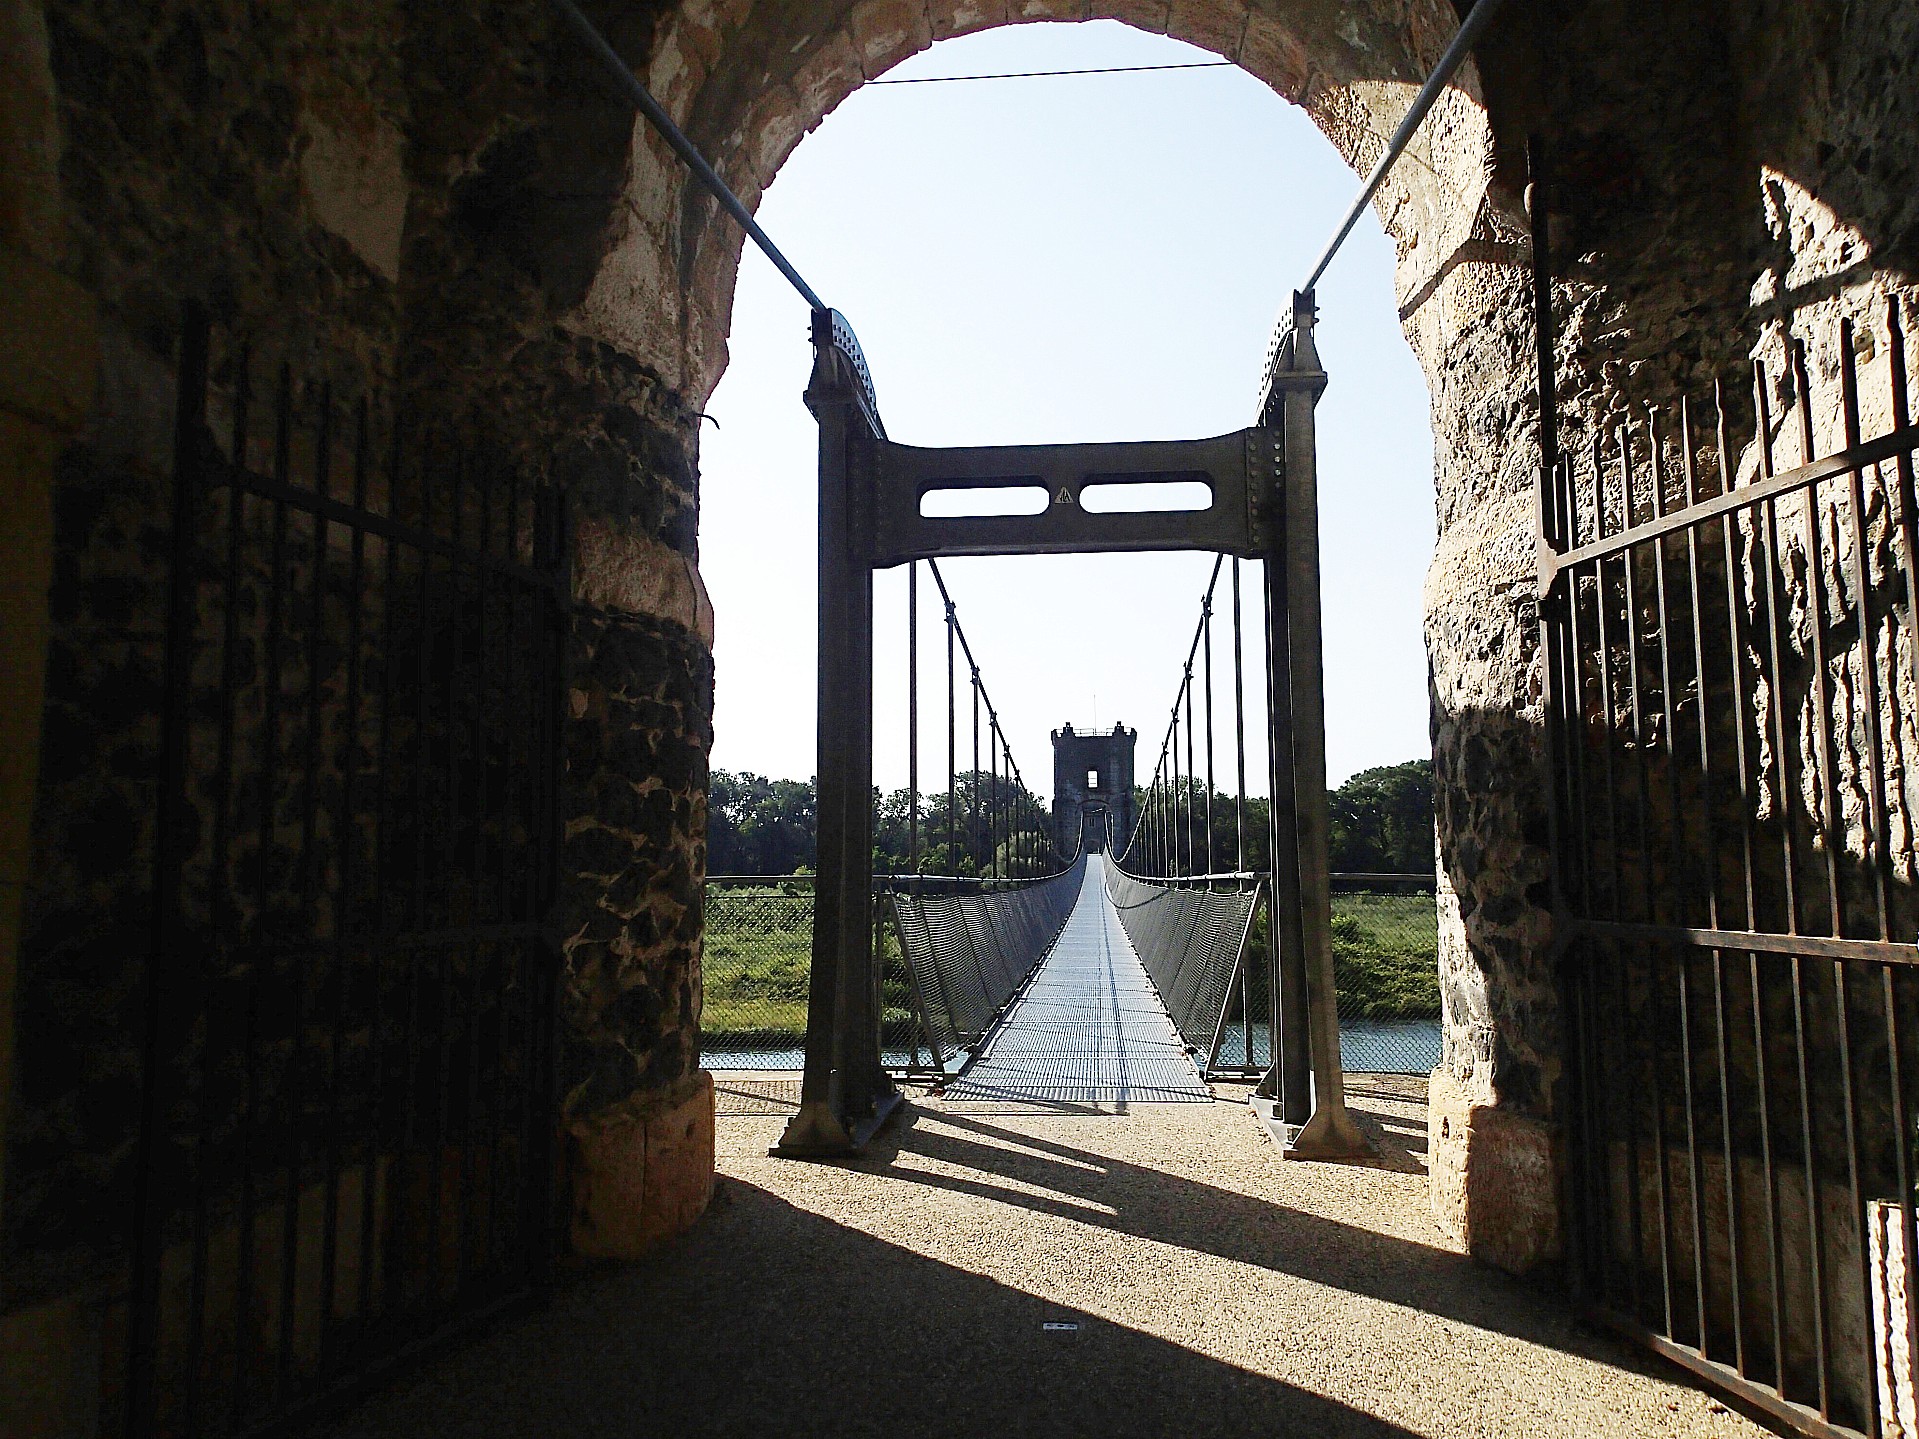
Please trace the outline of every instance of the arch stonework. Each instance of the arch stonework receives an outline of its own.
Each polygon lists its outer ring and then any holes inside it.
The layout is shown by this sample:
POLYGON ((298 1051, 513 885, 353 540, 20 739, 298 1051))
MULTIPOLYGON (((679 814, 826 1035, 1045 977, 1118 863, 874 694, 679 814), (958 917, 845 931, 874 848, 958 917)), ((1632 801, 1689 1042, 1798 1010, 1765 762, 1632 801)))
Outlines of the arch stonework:
MULTIPOLYGON (((1435 1217, 1477 1253, 1519 1271, 1556 1257, 1559 1243, 1558 1140, 1552 1121, 1563 1078, 1553 961, 1541 667, 1533 593, 1537 406, 1520 138, 1527 127, 1551 130, 1562 159, 1560 398, 1571 439, 1587 408, 1697 385, 1740 365, 1754 333, 1829 311, 1862 314, 1885 290, 1910 290, 1911 203, 1866 163, 1902 117, 1870 101, 1871 120, 1835 115, 1830 88, 1840 73, 1871 89, 1868 61, 1817 39, 1790 10, 1707 25, 1688 7, 1603 4, 1581 10, 1577 30, 1513 17, 1481 51, 1500 83, 1489 93, 1477 61, 1463 69, 1374 203, 1398 256, 1395 283, 1405 334, 1429 382, 1438 538, 1424 593, 1436 792, 1445 1060, 1434 1080, 1431 1152, 1435 1217), (1852 171, 1835 162, 1829 130, 1847 135, 1852 171), (1849 297, 1826 293, 1833 276, 1858 276, 1849 297)), ((1447 0, 1022 0, 865 0, 851 5, 784 7, 693 0, 663 15, 640 73, 750 206, 800 140, 857 87, 940 39, 1007 23, 1109 19, 1179 38, 1236 63, 1304 110, 1357 172, 1374 160, 1457 23, 1447 0)), ((696 411, 721 374, 741 235, 686 177, 658 139, 640 125, 598 269, 566 323, 655 368, 696 411)), ((1911 23, 1890 13, 1848 28, 1884 22, 1891 51, 1911 40, 1911 23)))
MULTIPOLYGON (((544 3, 214 5, 198 0, 0 0, 0 259, 10 303, 0 307, 0 539, 14 559, 0 585, 0 752, 0 1268, 0 1397, 34 1393, 35 1334, 113 1290, 135 1128, 141 962, 148 934, 170 431, 181 301, 206 301, 217 322, 348 388, 378 383, 441 429, 565 487, 578 523, 564 803, 562 1068, 576 1249, 630 1255, 699 1215, 712 1177, 711 1097, 699 1072, 700 943, 713 616, 698 577, 697 415, 720 373, 739 238, 644 131, 544 3)), ((1377 203, 1399 250, 1397 297, 1431 392, 1438 546, 1427 584, 1447 1060, 1432 1089, 1434 1206, 1476 1254, 1520 1270, 1550 1258, 1558 1240, 1552 1113, 1563 1088, 1554 996, 1531 532, 1536 409, 1526 247, 1519 226, 1524 130, 1543 132, 1556 158, 1560 408, 1572 438, 1624 400, 1661 400, 1724 379, 1736 394, 1751 350, 1804 334, 1816 392, 1836 386, 1827 320, 1869 317, 1892 294, 1919 330, 1919 12, 1905 0, 1590 0, 1577 6, 1510 6, 1377 203)), ((751 202, 808 128, 867 78, 938 38, 1004 23, 1108 16, 1227 55, 1304 108, 1356 169, 1367 166, 1456 23, 1450 0, 1134 0, 1097 7, 1008 0, 587 0, 593 17, 751 202)))
MULTIPOLYGON (((1541 759, 1532 611, 1509 598, 1533 573, 1535 430, 1530 422, 1530 298, 1524 241, 1511 194, 1499 192, 1495 129, 1472 61, 1432 111, 1374 203, 1399 257, 1395 282, 1410 343, 1431 386, 1440 538, 1426 596, 1436 749, 1442 773, 1470 775, 1473 800, 1441 812, 1440 858, 1471 856, 1462 868, 1440 864, 1447 1088, 1461 1116, 1435 1143, 1435 1212, 1463 1239, 1470 1137, 1518 1152, 1495 1167, 1532 1181, 1517 1192, 1509 1227, 1533 1233, 1511 1246, 1518 1268, 1551 1251, 1556 1204, 1549 1114, 1557 1069, 1538 775, 1541 759), (1466 1111, 1504 1102, 1498 1122, 1463 1123, 1466 1111)), ((671 12, 639 73, 749 206, 753 207, 796 144, 857 87, 941 39, 1009 23, 1110 19, 1182 40, 1232 61, 1302 108, 1357 172, 1370 168, 1457 24, 1445 0, 1292 0, 1127 0, 1123 3, 980 0, 867 0, 851 6, 777 10, 694 1, 671 12)), ((600 267, 568 323, 670 376, 690 408, 700 409, 721 374, 742 234, 693 183, 661 140, 641 123, 600 267)))
MULTIPOLYGON (((644 81, 751 208, 799 142, 859 86, 940 40, 1009 24, 1110 19, 1182 40, 1235 63, 1305 110, 1347 161, 1362 171, 1375 159, 1455 27, 1445 0, 1379 0, 1359 6, 1312 0, 1283 5, 1213 0, 1146 0, 1120 4, 982 3, 978 0, 877 0, 792 13, 696 2, 671 11, 640 71, 644 81)), ((606 233, 599 268, 569 323, 656 368, 697 404, 708 398, 724 367, 733 282, 744 237, 690 179, 668 147, 641 122, 636 127, 618 212, 606 233)), ((1492 157, 1491 132, 1470 61, 1429 119, 1375 203, 1401 253, 1406 292, 1427 280, 1418 260, 1451 253, 1484 218, 1492 157)))

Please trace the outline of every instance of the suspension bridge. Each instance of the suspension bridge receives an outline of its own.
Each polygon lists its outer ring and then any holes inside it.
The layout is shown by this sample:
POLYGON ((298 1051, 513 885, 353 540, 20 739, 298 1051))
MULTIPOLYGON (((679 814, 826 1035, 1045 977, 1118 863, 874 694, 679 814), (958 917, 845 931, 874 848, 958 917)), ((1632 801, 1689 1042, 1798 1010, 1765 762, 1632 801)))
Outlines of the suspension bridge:
MULTIPOLYGON (((951 1038, 960 1011, 998 1013, 1069 922, 1079 949, 1079 904, 1051 925, 1067 878, 1023 895, 950 893, 942 909, 876 880, 872 855, 874 572, 907 564, 916 604, 918 563, 944 557, 1198 550, 1235 558, 1235 619, 1239 559, 1258 561, 1262 575, 1269 810, 1265 887, 1271 915, 1266 988, 1270 1063, 1261 1085, 1262 1117, 1291 1152, 1320 1158, 1364 1155, 1368 1146, 1345 1110, 1331 944, 1315 408, 1327 382, 1314 341, 1314 287, 1428 110, 1497 10, 1496 2, 1475 7, 1422 87, 1306 279, 1279 317, 1262 371, 1254 425, 1233 434, 1164 442, 926 448, 888 437, 870 369, 850 322, 819 295, 572 0, 555 0, 561 15, 643 117, 810 306, 815 359, 805 398, 819 425, 817 866, 801 1105, 776 1151, 797 1158, 857 1154, 900 1104, 883 1049, 885 975, 875 922, 890 902, 911 967, 915 1002, 940 1064, 940 1025, 951 1038), (967 506, 969 498, 1037 494, 1038 512, 967 506), (976 961, 970 986, 934 962, 961 949, 976 961), (1126 502, 1166 490, 1204 493, 1200 505, 1126 502), (993 914, 1017 921, 1012 940, 993 929, 993 914)), ((1196 841, 1192 654, 1181 683, 1187 753, 1181 772, 1178 703, 1146 813, 1115 844, 1157 864, 1159 876, 1213 892, 1212 832, 1196 841)), ((1184 980, 1194 945, 1218 953, 1218 924, 1196 921, 1221 909, 1248 910, 1243 897, 1226 907, 1202 899, 1182 902, 1195 920, 1181 935, 1155 921, 1124 932, 1144 975, 1184 980)), ((1016 773, 996 714, 990 714, 991 784, 1016 773)), ((977 806, 980 669, 968 646, 975 706, 974 801, 977 806)), ((1195 1037, 1161 984, 1166 1017, 1192 1048, 1195 1037)), ((1076 901, 1106 868, 1104 860, 1078 871, 1076 901)), ((915 647, 911 742, 917 771, 918 695, 915 647)), ((1088 912, 1084 932, 1113 933, 1104 916, 1088 912)), ((954 660, 951 594, 939 583, 948 607, 950 677, 954 660)), ((1222 1007, 1212 1037, 1216 1057, 1225 1024, 1222 1007)), ((949 757, 955 724, 949 678, 949 757)), ((1244 730, 1244 683, 1234 711, 1244 730)), ((1249 1010, 1243 1059, 1252 1059, 1249 1010)), ((1201 633, 1211 626, 1210 584, 1201 633)))
MULTIPOLYGON (((890 1075, 940 1086, 949 1100, 1116 1106, 1209 1097, 1206 1081, 1262 1079, 1275 1059, 1268 800, 1249 793, 1248 731, 1270 727, 1256 675, 1265 616, 1245 600, 1241 561, 1220 556, 1206 583, 1151 772, 1134 779, 1135 732, 1120 723, 1055 729, 1052 812, 1030 791, 945 574, 927 560, 943 612, 944 646, 921 639, 918 560, 907 578, 908 788, 893 795, 876 846, 901 872, 874 875, 872 942, 881 972, 880 1050, 890 1075), (925 688, 945 711, 945 779, 922 788, 925 688), (945 679, 922 674, 921 650, 945 649, 945 679)), ((809 962, 815 906, 809 877, 719 876, 708 880, 705 1063, 727 1075, 785 1070, 803 1063, 807 1036, 778 992, 809 962)), ((1432 883, 1422 876, 1329 875, 1333 907, 1349 947, 1426 981, 1387 1003, 1348 984, 1338 995, 1341 1059, 1346 1070, 1424 1075, 1439 1062, 1432 883)))
POLYGON ((1148 1101, 1209 1101, 1212 1097, 1129 937, 1109 889, 1106 857, 1095 853, 1051 883, 1075 892, 1073 905, 1056 940, 982 1044, 974 1060, 945 1093, 952 1099, 1021 1100, 1066 1104, 1119 1104, 1148 1101))
MULTIPOLYGON (((766 1162, 700 1236, 710 1268, 675 1254, 536 1355, 453 1385, 478 1423, 438 1407, 373 1432, 543 1432, 614 1395, 598 1428, 806 1432, 860 1392, 873 1432, 914 1433, 962 1412, 1015 1431, 1070 1401, 1091 1432, 1164 1432, 1206 1414, 1231 1433, 1576 1432, 1538 1402, 1599 1347, 1508 1291, 1481 1292, 1450 1255, 1378 1224, 1383 1183, 1320 1186, 1239 1150, 1222 1172, 1177 1155, 1222 1070, 1259 1079, 1253 1107, 1290 1155, 1352 1159, 1371 1149, 1346 1107, 1327 815, 1314 407, 1323 388, 1312 287, 1499 2, 1474 4, 1275 330, 1250 426, 1230 435, 1142 444, 917 448, 890 438, 854 330, 804 280, 572 0, 560 14, 704 188, 790 279, 811 309, 820 478, 817 877, 805 907, 800 1100, 772 1153, 805 1160, 863 1154, 902 1105, 902 1072, 941 1091, 908 1163, 807 1171, 766 1162), (937 562, 947 557, 1180 550, 1218 554, 1149 784, 1096 786, 1042 831, 937 562), (947 790, 940 874, 921 864, 917 668, 906 872, 874 872, 873 575, 926 565, 947 607, 947 790), (976 1111, 1005 1105, 1155 1107, 1075 1144, 976 1111), (1221 817, 1213 624, 1230 561, 1235 792, 1221 817), (1103 1321, 1073 1370, 1023 1336, 1079 1332, 1057 1306, 1103 1321), (1263 729, 1265 818, 1248 816, 1248 722, 1263 729), (1248 1382, 1274 1355, 1311 1356, 1310 1384, 1248 1382), (972 690, 972 769, 958 767, 958 654, 972 690), (1238 1273, 1201 1292, 1168 1243, 1238 1273), (1108 503, 1167 488, 1204 493, 1195 506, 1108 503), (1508 1382, 1491 1412, 1459 1413, 1489 1374, 1508 1382), (1088 1287, 1033 1282, 1045 1264, 1096 1274, 1088 1287), (886 1423, 882 1405, 921 1387, 930 1403, 886 1423), (963 501, 1038 491, 1033 512, 963 501), (1221 1333, 1243 1345, 1192 1361, 1221 1333)), ((137 1211, 54 1259, 82 1284, 24 1313, 57 1343, 13 1345, 77 1413, 137 1435, 285 1433, 449 1337, 546 1297, 563 1203, 578 1254, 633 1256, 704 1206, 698 1100, 668 1083, 692 1057, 640 982, 611 995, 609 952, 637 977, 656 915, 610 901, 656 883, 677 896, 689 866, 652 874, 626 837, 571 859, 572 755, 625 722, 568 713, 577 603, 567 488, 456 444, 414 445, 396 421, 291 376, 255 393, 250 350, 189 301, 181 329, 155 794, 122 830, 152 841, 150 959, 124 1035, 79 1045, 85 1102, 33 1116, 34 1203, 137 1211), (570 940, 558 924, 576 882, 606 901, 570 940), (99 1369, 100 1335, 118 1333, 125 1370, 99 1369)), ((1804 1434, 1911 1434, 1919 1225, 1912 1171, 1913 931, 1899 730, 1853 722, 1895 709, 1919 614, 1906 304, 1889 292, 1883 345, 1843 317, 1820 422, 1803 338, 1785 334, 1784 372, 1754 354, 1755 475, 1732 440, 1739 405, 1627 413, 1581 454, 1560 452, 1547 151, 1535 136, 1525 158, 1537 386, 1539 701, 1550 875, 1528 879, 1527 913, 1551 891, 1553 995, 1487 943, 1506 1013, 1472 1037, 1491 1048, 1563 1024, 1490 1107, 1456 1092, 1433 1126, 1473 1247, 1524 1270, 1563 1256, 1583 1311, 1804 1434), (1861 363, 1879 353, 1884 380, 1861 407, 1861 363)), ((1602 1370, 1566 1382, 1585 1432, 1674 1432, 1671 1392, 1602 1370)), ((589 818, 672 795, 665 758, 622 756, 589 818)), ((688 901, 661 994, 697 1000, 699 907, 688 901)), ((65 1069, 64 1037, 33 1034, 42 1070, 65 1069)))

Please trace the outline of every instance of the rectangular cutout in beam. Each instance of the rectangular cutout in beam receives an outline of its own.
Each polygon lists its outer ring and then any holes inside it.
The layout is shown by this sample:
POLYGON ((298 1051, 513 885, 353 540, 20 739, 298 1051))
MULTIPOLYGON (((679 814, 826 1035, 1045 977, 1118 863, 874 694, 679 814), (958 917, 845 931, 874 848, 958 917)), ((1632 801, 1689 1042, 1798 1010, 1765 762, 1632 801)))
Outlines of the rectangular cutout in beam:
POLYGON ((1202 512, 1211 508, 1214 497, 1209 477, 1203 472, 1145 472, 1126 474, 1101 473, 1087 476, 1080 489, 1080 507, 1089 514, 1202 512))
POLYGON ((1002 479, 974 480, 948 485, 935 483, 924 490, 920 496, 919 513, 923 518, 979 518, 1038 515, 1046 512, 1051 498, 1045 485, 1037 476, 1019 476, 1002 479))

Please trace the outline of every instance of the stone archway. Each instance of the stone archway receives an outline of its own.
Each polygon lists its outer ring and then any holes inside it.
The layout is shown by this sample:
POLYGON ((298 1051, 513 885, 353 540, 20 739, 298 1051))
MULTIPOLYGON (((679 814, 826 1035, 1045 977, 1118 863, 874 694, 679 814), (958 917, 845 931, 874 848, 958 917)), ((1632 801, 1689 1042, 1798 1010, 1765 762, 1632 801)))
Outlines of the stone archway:
MULTIPOLYGON (((1375 203, 1400 258, 1396 283, 1407 333, 1432 389, 1442 536, 1429 582, 1428 621, 1440 773, 1472 774, 1472 788, 1504 796, 1496 803, 1452 807, 1442 823, 1441 853, 1494 857, 1471 863, 1466 902, 1442 879, 1441 927, 1450 1085, 1462 1112, 1459 1142, 1435 1144, 1441 1219, 1464 1231, 1466 1108, 1515 1094, 1519 1112, 1498 1134, 1525 1152, 1511 1167, 1537 1175, 1520 1223, 1546 1233, 1525 1246, 1548 1253, 1555 1207, 1545 1118, 1552 1102, 1553 1015, 1547 962, 1548 920, 1538 895, 1546 870, 1533 774, 1540 762, 1537 718, 1526 717, 1532 685, 1533 617, 1503 598, 1532 567, 1532 424, 1514 422, 1530 405, 1530 305, 1525 246, 1509 191, 1500 191, 1496 128, 1471 65, 1439 104, 1375 203)), ((1109 18, 1186 41, 1233 61, 1303 108, 1357 171, 1370 166, 1456 27, 1452 8, 1438 0, 1369 5, 1220 3, 990 5, 944 1, 866 0, 830 18, 687 4, 663 20, 640 75, 751 207, 802 137, 863 83, 939 40, 1008 23, 1109 18)), ((692 182, 661 140, 641 125, 595 271, 568 323, 668 376, 688 410, 698 411, 720 376, 742 235, 692 182)), ((620 561, 630 541, 588 520, 582 533, 608 572, 646 569, 644 554, 620 561)))
MULTIPOLYGON (((14 1342, 19 1334, 97 1334, 135 1146, 141 959, 151 914, 161 566, 181 302, 206 302, 218 322, 348 386, 387 388, 440 429, 565 487, 579 519, 565 805, 563 1072, 579 1249, 630 1254, 699 1214, 712 1173, 697 1042, 712 617, 697 576, 697 415, 721 368, 737 239, 618 101, 547 5, 494 0, 455 6, 159 6, 127 0, 7 0, 0 8, 10 82, 0 103, 0 249, 15 303, 0 314, 0 476, 9 486, 0 671, 13 767, 0 776, 0 1264, 30 1261, 37 1280, 0 1298, 0 1358, 74 1353, 95 1341, 14 1342)), ((1537 127, 1557 155, 1561 407, 1571 430, 1621 405, 1725 380, 1736 394, 1750 347, 1897 299, 1915 329, 1919 16, 1905 0, 1756 0, 1749 4, 1595 0, 1508 10, 1379 203, 1399 254, 1400 311, 1432 391, 1439 543, 1427 590, 1448 1052, 1434 1096, 1435 1199, 1475 1253, 1519 1269, 1551 1256, 1557 1237, 1552 1117, 1562 1077, 1551 955, 1531 524, 1536 404, 1516 138, 1537 127)), ((809 126, 861 82, 932 40, 998 24, 1108 16, 1227 55, 1303 106, 1355 166, 1367 163, 1456 23, 1453 0, 1133 0, 1094 7, 1041 0, 592 0, 593 16, 750 200, 809 126)), ((39 1364, 0 1366, 0 1393, 28 1393, 54 1371, 39 1364)), ((1812 387, 1832 385, 1831 354, 1814 350, 1812 387)))
MULTIPOLYGON (((1375 158, 1456 26, 1445 0, 1398 0, 1361 7, 1309 2, 1282 11, 1247 0, 1160 3, 992 5, 959 0, 862 0, 829 19, 752 10, 739 20, 716 5, 684 5, 663 22, 640 76, 751 208, 799 141, 861 85, 938 41, 1008 24, 1109 19, 1187 42, 1233 62, 1306 111, 1341 155, 1361 171, 1375 158)), ((570 319, 581 328, 673 378, 691 402, 702 403, 723 371, 733 280, 743 237, 691 181, 660 139, 639 125, 617 213, 604 235, 597 272, 570 319), (661 311, 661 288, 677 297, 677 314, 661 311)), ((1494 137, 1471 63, 1422 129, 1407 163, 1390 178, 1377 207, 1402 256, 1401 292, 1430 288, 1439 264, 1487 221, 1494 137)))
MULTIPOLYGON (((1434 1209, 1477 1253, 1519 1270, 1553 1257, 1559 1242, 1558 1156, 1552 1122, 1563 1076, 1554 970, 1533 540, 1537 402, 1522 195, 1522 131, 1543 130, 1556 153, 1560 411, 1570 437, 1617 406, 1736 376, 1762 327, 1910 285, 1911 211, 1886 162, 1912 118, 1883 88, 1872 58, 1910 50, 1910 21, 1888 0, 1814 38, 1784 11, 1732 21, 1688 8, 1604 3, 1563 15, 1519 9, 1502 19, 1375 203, 1397 248, 1401 321, 1431 388, 1438 543, 1425 590, 1436 792, 1445 1062, 1433 1088, 1434 1209)), ((1320 2, 961 5, 948 0, 868 0, 829 9, 736 4, 598 8, 610 37, 751 204, 804 133, 858 85, 939 38, 1012 22, 1111 18, 1186 40, 1235 61, 1301 106, 1356 168, 1369 163, 1456 24, 1443 0, 1344 6, 1320 2)), ((650 133, 630 130, 632 145, 619 171, 549 138, 536 184, 569 200, 541 266, 558 329, 640 374, 646 428, 637 469, 668 475, 682 522, 695 505, 696 414, 721 371, 739 239, 650 133), (588 182, 566 188, 569 165, 588 182)), ((581 514, 581 595, 609 611, 693 621, 706 614, 690 535, 634 523, 623 502, 590 497, 581 514)), ((589 948, 600 943, 629 980, 656 988, 661 1009, 688 1015, 694 986, 676 958, 647 959, 630 926, 607 941, 581 934, 581 992, 600 987, 589 948)), ((550 95, 543 124, 563 140, 574 121, 550 95)), ((674 844, 697 847, 697 815, 674 844)))

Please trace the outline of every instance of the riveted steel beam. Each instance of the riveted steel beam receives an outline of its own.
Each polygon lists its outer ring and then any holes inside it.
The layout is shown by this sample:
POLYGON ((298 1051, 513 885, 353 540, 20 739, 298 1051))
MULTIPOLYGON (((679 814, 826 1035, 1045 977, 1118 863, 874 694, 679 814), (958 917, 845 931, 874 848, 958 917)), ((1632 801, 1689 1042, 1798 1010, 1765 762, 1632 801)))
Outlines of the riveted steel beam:
POLYGON ((875 567, 884 568, 924 557, 1200 550, 1250 557, 1264 553, 1269 543, 1264 508, 1273 489, 1274 433, 1258 427, 1199 440, 948 448, 930 449, 878 440, 875 452, 875 567), (1087 487, 1180 482, 1202 483, 1211 495, 1202 509, 1094 513, 1082 502, 1087 487), (984 491, 1044 488, 1047 503, 1039 513, 1018 515, 932 516, 921 513, 926 497, 938 491, 984 491))

